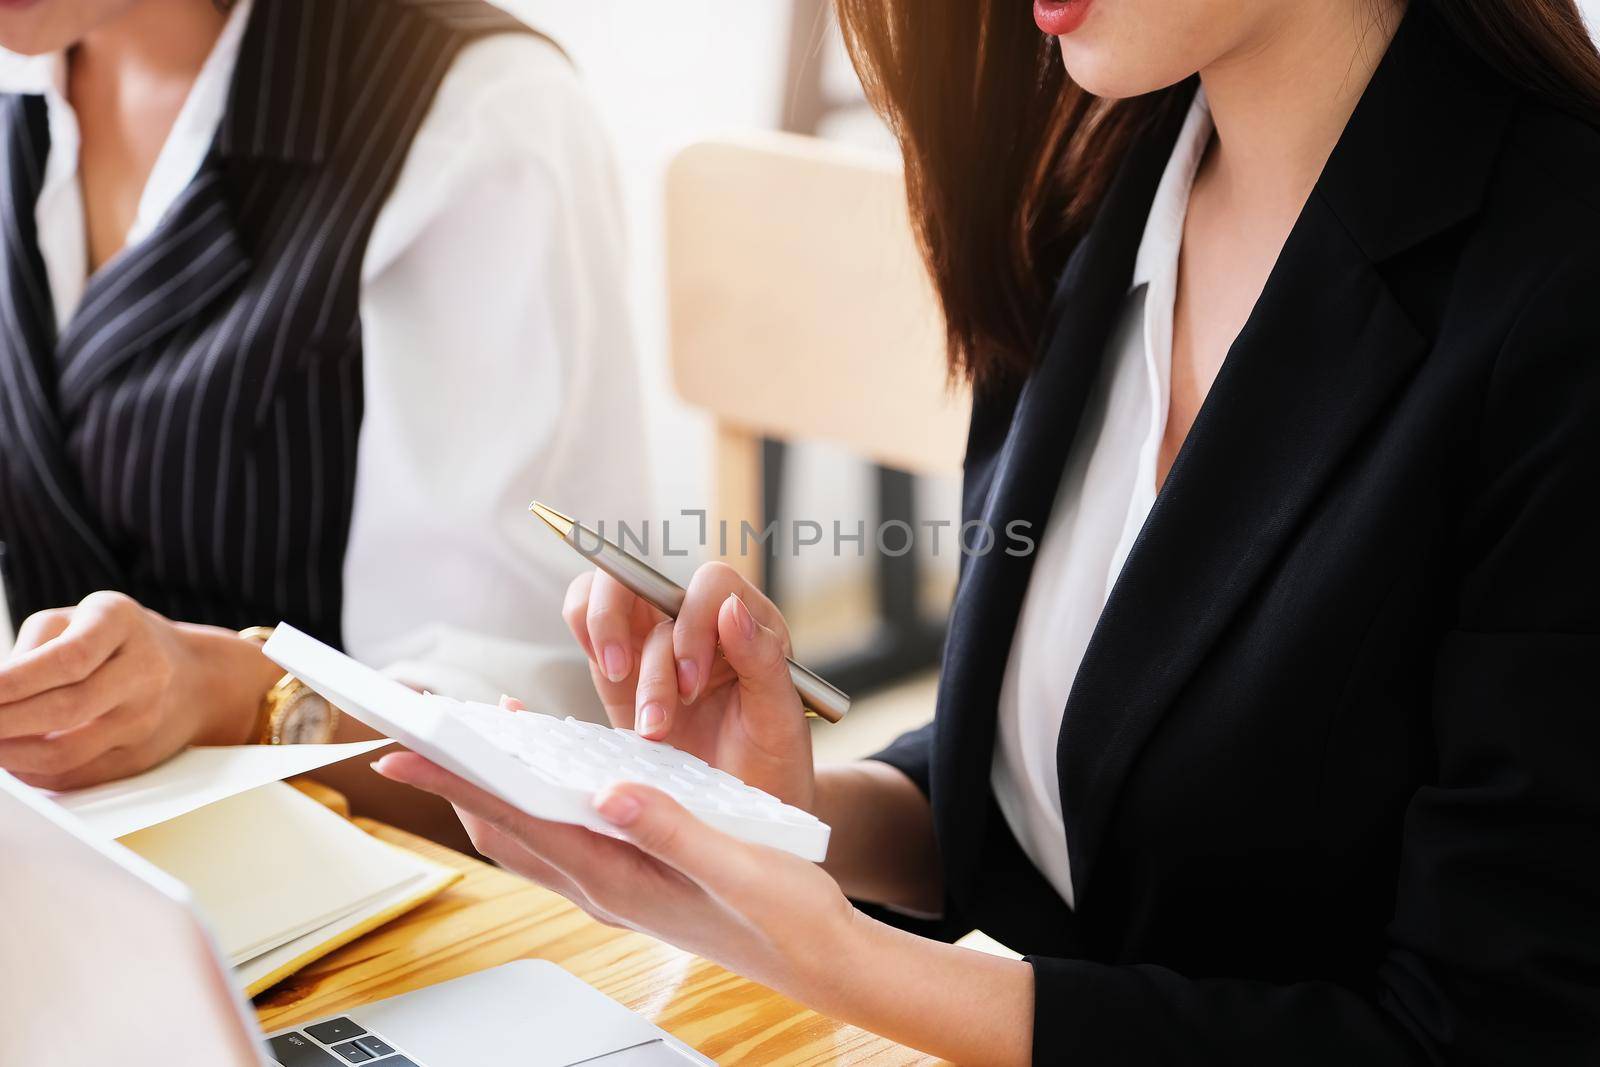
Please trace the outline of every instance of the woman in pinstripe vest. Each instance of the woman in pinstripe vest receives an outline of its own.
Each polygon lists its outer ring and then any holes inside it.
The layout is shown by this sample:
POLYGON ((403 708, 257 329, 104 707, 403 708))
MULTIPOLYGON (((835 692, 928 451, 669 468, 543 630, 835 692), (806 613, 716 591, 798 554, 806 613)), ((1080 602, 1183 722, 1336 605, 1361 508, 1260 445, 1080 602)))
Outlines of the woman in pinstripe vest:
POLYGON ((632 465, 577 450, 579 427, 607 424, 612 455, 637 455, 635 374, 618 289, 620 242, 606 154, 569 64, 550 43, 479 0, 44 0, 0 0, 0 71, 0 168, 5 250, 0 274, 0 570, 18 644, 0 667, 0 766, 42 786, 71 787, 142 771, 187 744, 331 736, 333 716, 264 699, 280 675, 239 630, 288 619, 419 686, 480 698, 588 688, 587 672, 542 604, 561 595, 570 565, 520 515, 535 490, 605 515, 642 504, 632 465))

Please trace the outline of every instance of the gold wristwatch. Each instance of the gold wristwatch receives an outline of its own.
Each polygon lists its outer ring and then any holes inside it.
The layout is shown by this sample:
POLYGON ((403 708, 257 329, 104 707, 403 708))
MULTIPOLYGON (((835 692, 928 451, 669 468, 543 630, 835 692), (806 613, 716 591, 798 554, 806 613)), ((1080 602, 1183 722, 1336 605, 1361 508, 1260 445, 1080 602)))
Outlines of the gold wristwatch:
MULTIPOLYGON (((340 713, 332 704, 293 675, 287 673, 267 693, 263 699, 257 718, 256 743, 273 745, 296 744, 325 744, 333 741, 340 713)), ((263 644, 271 637, 274 628, 257 626, 240 631, 239 635, 242 639, 263 644)))

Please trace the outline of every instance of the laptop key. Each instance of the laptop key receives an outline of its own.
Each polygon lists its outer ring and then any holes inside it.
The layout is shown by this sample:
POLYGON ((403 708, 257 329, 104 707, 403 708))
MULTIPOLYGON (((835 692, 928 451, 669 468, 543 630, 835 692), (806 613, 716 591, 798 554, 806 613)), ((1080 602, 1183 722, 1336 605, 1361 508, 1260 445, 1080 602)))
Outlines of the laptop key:
POLYGON ((357 1046, 374 1057, 380 1057, 392 1054, 396 1050, 374 1035, 369 1034, 355 1040, 353 1044, 357 1046))
POLYGON ((291 1032, 270 1039, 269 1044, 273 1057, 281 1067, 340 1067, 340 1062, 300 1033, 291 1032))
POLYGON ((372 1066, 374 1067, 417 1067, 419 1066, 406 1056, 400 1055, 379 1061, 372 1066))
POLYGON ((347 1018, 341 1017, 303 1028, 305 1032, 322 1044, 330 1045, 365 1034, 365 1029, 347 1018))
POLYGON ((374 1054, 361 1046, 357 1042, 353 1041, 340 1045, 334 1046, 333 1051, 337 1053, 350 1063, 364 1063, 375 1058, 374 1054))

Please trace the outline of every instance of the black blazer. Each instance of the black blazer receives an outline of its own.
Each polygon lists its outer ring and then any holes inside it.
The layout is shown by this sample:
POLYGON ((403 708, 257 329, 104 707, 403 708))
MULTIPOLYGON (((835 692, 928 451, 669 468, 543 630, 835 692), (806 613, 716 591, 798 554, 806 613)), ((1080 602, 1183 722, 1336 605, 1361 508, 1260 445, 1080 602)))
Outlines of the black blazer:
MULTIPOLYGON (((945 935, 979 926, 1029 955, 1036 974, 1035 1059, 1045 1063, 1144 1065, 1600 1064, 1600 441, 1600 133, 1527 96, 1479 64, 1420 2, 1414 3, 1298 219, 1250 319, 1235 342, 1104 610, 1066 705, 1057 755, 1078 909, 1069 911, 1022 855, 989 794, 996 701, 1032 560, 996 551, 967 560, 953 610, 935 722, 880 754, 930 792, 947 893, 945 935)), ((1181 121, 1181 107, 1133 153, 1063 276, 1038 366, 1021 389, 976 398, 966 461, 964 520, 1027 521, 1041 537, 1086 394, 1126 291, 1149 203, 1181 121)))

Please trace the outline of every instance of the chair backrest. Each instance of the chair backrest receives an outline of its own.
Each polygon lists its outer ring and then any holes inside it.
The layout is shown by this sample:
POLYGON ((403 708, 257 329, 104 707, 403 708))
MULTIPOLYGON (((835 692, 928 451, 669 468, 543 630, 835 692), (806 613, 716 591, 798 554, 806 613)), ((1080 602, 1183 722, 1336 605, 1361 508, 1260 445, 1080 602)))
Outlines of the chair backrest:
POLYGON ((965 390, 953 388, 946 377, 944 324, 910 229, 900 167, 891 156, 802 136, 772 133, 742 140, 701 143, 682 151, 667 172, 666 209, 672 368, 677 389, 688 403, 711 414, 717 424, 717 511, 730 521, 759 518, 759 438, 825 441, 877 463, 923 473, 959 472, 969 403, 965 390))

